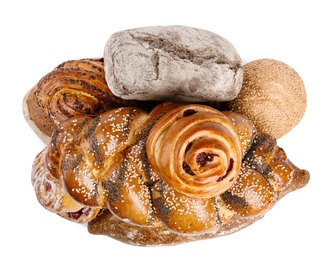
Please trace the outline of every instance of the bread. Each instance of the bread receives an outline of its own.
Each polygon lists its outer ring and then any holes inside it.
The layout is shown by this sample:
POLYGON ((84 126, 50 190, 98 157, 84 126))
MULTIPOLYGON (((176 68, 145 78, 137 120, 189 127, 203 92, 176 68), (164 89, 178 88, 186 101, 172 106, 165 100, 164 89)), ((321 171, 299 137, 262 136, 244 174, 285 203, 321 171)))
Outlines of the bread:
POLYGON ((55 128, 55 124, 51 121, 43 107, 39 105, 36 98, 35 93, 37 89, 37 86, 35 86, 27 92, 24 97, 23 102, 23 114, 26 121, 31 128, 44 143, 49 143, 51 135, 55 128))
POLYGON ((235 112, 242 113, 248 117, 253 122, 255 126, 260 132, 268 134, 278 139, 285 135, 297 125, 303 117, 306 110, 307 102, 306 92, 303 81, 297 72, 288 65, 280 61, 271 59, 259 59, 247 63, 243 66, 244 72, 243 82, 241 90, 238 96, 234 99, 227 102, 227 109, 235 112))
POLYGON ((94 117, 110 109, 125 106, 134 106, 149 110, 155 106, 155 102, 126 101, 113 95, 108 86, 105 80, 103 58, 92 58, 88 59, 71 60, 63 62, 45 76, 41 78, 37 85, 27 92, 23 101, 23 111, 25 119, 38 136, 46 143, 50 142, 50 137, 57 126, 69 118, 82 115, 86 115, 94 117))
POLYGON ((190 242, 208 239, 231 234, 240 230, 252 224, 256 221, 261 219, 264 215, 260 215, 248 217, 243 217, 236 215, 231 218, 230 221, 223 225, 216 231, 202 234, 188 235, 172 231, 162 225, 155 226, 151 228, 148 227, 135 225, 118 218, 107 209, 103 209, 94 220, 88 223, 88 230, 91 234, 98 235, 104 235, 130 245, 139 246, 151 246, 174 245, 190 242))
POLYGON ((104 63, 106 80, 112 92, 119 97, 126 99, 191 102, 196 103, 214 101, 214 102, 232 100, 237 96, 242 86, 243 72, 241 59, 235 47, 226 39, 212 32, 192 27, 176 25, 172 26, 153 26, 131 29, 117 32, 110 36, 104 48, 104 63))
MULTIPOLYGON (((89 233, 108 236, 128 244, 144 246, 170 245, 227 235, 245 228, 261 218, 287 194, 305 186, 310 178, 307 170, 301 170, 290 161, 283 149, 277 146, 275 137, 280 136, 296 124, 303 114, 306 102, 303 98, 297 100, 300 104, 295 121, 284 132, 274 121, 273 134, 266 132, 267 126, 260 126, 260 120, 251 116, 248 111, 260 111, 264 119, 272 119, 270 112, 263 113, 253 103, 257 98, 249 91, 243 92, 234 100, 223 103, 217 101, 230 100, 239 93, 242 76, 241 59, 229 42, 208 32, 191 28, 173 26, 144 28, 116 34, 109 41, 105 51, 106 71, 102 58, 65 61, 46 75, 27 93, 23 101, 24 116, 31 127, 47 145, 36 157, 33 163, 31 180, 37 199, 44 208, 72 222, 87 223, 89 233), (134 84, 131 92, 114 95, 111 90, 127 90, 124 80, 140 83, 146 80, 141 92, 134 84), (191 101, 195 104, 182 103, 124 100, 120 97, 135 98, 148 94, 146 99, 191 101), (212 41, 206 50, 202 41, 186 41, 188 35, 197 33, 212 41), (131 37, 138 46, 137 56, 129 56, 135 49, 121 50, 130 45, 131 37), (218 89, 212 89, 220 83, 224 83, 225 98, 218 96, 218 89), (212 96, 205 99, 202 89, 205 85, 212 96), (142 55, 148 65, 135 69, 137 64, 143 64, 142 55), (137 62, 130 71, 130 58, 137 62), (250 105, 240 110, 242 103, 250 105), (153 86, 162 88, 159 93, 153 86), (209 46, 218 40, 220 44, 209 46), (225 48, 217 52, 217 46, 225 48), (182 80, 181 75, 186 76, 188 80, 182 80), (225 107, 231 110, 219 112, 225 107), (199 78, 192 77, 197 71, 199 78), (169 59, 172 66, 166 67, 169 59), (209 102, 201 105, 194 102, 209 102), (173 41, 172 35, 179 37, 173 41), (219 79, 217 68, 221 71, 219 79), (115 59, 118 54, 122 59, 115 59), (169 87, 168 91, 161 86, 169 87)), ((248 69, 243 84, 248 87, 257 77, 248 74, 248 69)), ((266 99, 273 105, 275 94, 266 99)), ((273 75, 264 78, 266 85, 273 75)), ((295 77, 298 87, 302 86, 299 79, 295 77)), ((285 78, 283 84, 291 82, 285 78)))
POLYGON ((95 218, 99 212, 101 208, 92 208, 77 202, 69 195, 60 179, 55 178, 47 169, 43 163, 43 160, 46 155, 46 150, 43 150, 36 158, 34 161, 33 166, 34 171, 32 175, 32 183, 38 198, 39 202, 47 209, 57 214, 62 217, 70 220, 74 222, 81 223, 88 222, 95 218))
MULTIPOLYGON (((173 245, 201 240, 209 239, 234 233, 251 225, 255 222, 263 218, 266 212, 261 213, 253 216, 245 216, 235 215, 227 222, 222 224, 218 229, 213 232, 203 233, 205 234, 191 235, 181 234, 170 230, 162 225, 155 226, 151 228, 142 226, 134 225, 119 218, 114 215, 107 209, 103 209, 94 220, 88 223, 88 230, 91 234, 100 235, 105 235, 125 243, 137 246, 139 246, 173 245)), ((278 201, 287 194, 301 188, 307 184, 309 180, 309 175, 307 171, 295 169, 295 171, 288 186, 281 192, 277 199, 278 201)))
POLYGON ((44 207, 73 221, 74 214, 71 202, 57 210, 56 206, 67 194, 79 206, 78 211, 89 208, 101 214, 83 218, 88 224, 89 233, 106 235, 130 244, 145 245, 174 244, 219 236, 238 231, 264 216, 284 195, 307 184, 310 175, 307 171, 299 169, 289 161, 284 151, 276 145, 276 140, 271 136, 255 132, 251 122, 240 114, 229 112, 225 114, 207 106, 173 103, 162 103, 149 113, 141 109, 128 107, 109 110, 94 118, 84 116, 71 118, 60 124, 53 134, 51 142, 36 158, 32 172, 32 182, 39 200, 44 207), (163 167, 158 164, 160 158, 153 160, 154 151, 163 151, 167 148, 173 156, 167 157, 171 166, 167 167, 165 158, 163 167), (63 196, 51 196, 56 189, 49 188, 49 178, 44 176, 51 176, 64 187, 63 196), (175 183, 167 183, 162 176, 175 174, 179 175, 175 183), (171 133, 176 125, 181 125, 185 131, 177 135, 171 133), (194 187, 200 195, 185 193, 186 180, 190 191, 194 187), (217 194, 212 187, 224 185, 225 190, 219 189, 217 194), (199 162, 195 165, 187 158, 191 156, 199 162), (213 193, 202 196, 202 188, 213 193), (171 140, 166 138, 164 134, 170 134, 171 140), (177 145, 174 151, 170 148, 173 144, 177 145), (172 166, 178 170, 171 172, 172 166), (218 168, 218 162, 223 166, 218 168))

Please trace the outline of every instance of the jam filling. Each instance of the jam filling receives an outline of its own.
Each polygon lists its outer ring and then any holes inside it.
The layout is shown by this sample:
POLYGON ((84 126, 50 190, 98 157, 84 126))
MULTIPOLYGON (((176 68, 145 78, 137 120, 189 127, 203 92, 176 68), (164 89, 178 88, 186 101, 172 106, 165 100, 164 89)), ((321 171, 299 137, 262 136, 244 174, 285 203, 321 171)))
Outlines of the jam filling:
POLYGON ((83 208, 76 212, 69 212, 68 214, 69 218, 71 218, 77 220, 79 219, 81 215, 85 214, 86 216, 90 213, 91 209, 92 208, 86 207, 84 208, 83 208))
POLYGON ((189 165, 184 161, 182 165, 184 171, 188 174, 192 176, 196 175, 195 174, 191 169, 189 165))
POLYGON ((52 190, 52 186, 51 183, 47 182, 46 184, 46 188, 45 186, 47 192, 51 191, 52 190))
POLYGON ((198 154, 196 158, 196 161, 199 167, 201 167, 205 166, 208 162, 212 162, 215 156, 218 156, 215 154, 213 154, 205 152, 202 152, 198 154))
POLYGON ((193 109, 188 109, 183 112, 183 117, 189 116, 194 114, 197 112, 193 109))

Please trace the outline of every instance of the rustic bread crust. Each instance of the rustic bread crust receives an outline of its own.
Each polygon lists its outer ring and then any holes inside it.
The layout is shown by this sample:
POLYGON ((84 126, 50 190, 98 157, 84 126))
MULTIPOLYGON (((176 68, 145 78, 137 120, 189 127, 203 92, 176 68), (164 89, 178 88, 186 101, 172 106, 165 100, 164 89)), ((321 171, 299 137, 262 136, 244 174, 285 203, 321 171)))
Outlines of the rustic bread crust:
POLYGON ((97 235, 106 235, 112 238, 127 244, 138 246, 150 246, 173 245, 201 240, 209 239, 230 234, 238 231, 250 225, 264 216, 260 215, 249 217, 234 216, 230 221, 222 225, 220 229, 214 232, 196 235, 186 235, 173 232, 162 225, 150 228, 131 224, 120 219, 115 216, 108 210, 104 209, 95 219, 88 223, 88 229, 89 233, 97 235))
POLYGON ((37 85, 31 89, 27 92, 23 100, 23 112, 25 119, 31 128, 44 143, 49 143, 50 139, 52 133, 55 128, 55 126, 49 118, 47 114, 43 108, 38 104, 35 95, 37 89, 37 85))
MULTIPOLYGON (((133 245, 143 246, 172 245, 188 242, 213 238, 234 233, 246 227, 263 218, 267 211, 271 209, 271 207, 255 215, 245 216, 236 214, 227 222, 223 222, 215 229, 207 233, 195 234, 189 234, 177 233, 169 229, 159 221, 152 227, 141 226, 132 224, 123 219, 118 218, 107 209, 102 210, 100 214, 88 224, 88 230, 91 234, 100 235, 105 235, 125 243, 133 245)), ((308 171, 300 169, 293 164, 290 160, 286 158, 284 153, 275 144, 274 139, 268 136, 262 136, 254 145, 251 149, 251 153, 246 156, 257 156, 258 141, 263 143, 263 148, 267 147, 268 151, 261 156, 264 156, 263 160, 266 161, 265 158, 271 155, 271 150, 275 151, 280 154, 275 156, 283 156, 288 164, 293 169, 289 175, 290 179, 287 184, 276 188, 279 190, 277 200, 277 202, 289 193, 302 188, 309 182, 310 176, 308 171)), ((255 166, 259 171, 268 164, 255 166)), ((250 160, 251 164, 256 160, 250 160)))

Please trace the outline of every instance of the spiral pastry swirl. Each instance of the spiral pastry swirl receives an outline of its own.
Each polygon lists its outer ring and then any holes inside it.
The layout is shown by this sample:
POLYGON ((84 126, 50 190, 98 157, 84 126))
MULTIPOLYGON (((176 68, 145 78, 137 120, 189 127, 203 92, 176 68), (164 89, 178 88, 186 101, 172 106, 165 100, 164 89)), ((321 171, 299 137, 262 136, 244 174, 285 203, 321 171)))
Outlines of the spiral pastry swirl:
POLYGON ((176 191, 186 196, 194 198, 210 198, 221 194, 230 188, 236 179, 240 170, 242 158, 242 149, 238 134, 235 127, 225 115, 217 110, 207 106, 199 105, 187 105, 180 106, 167 113, 157 121, 150 131, 146 146, 147 154, 149 162, 162 179, 172 187, 176 191))
POLYGON ((44 108, 50 119, 57 126, 69 118, 77 116, 89 116, 94 117, 103 113, 111 109, 126 106, 145 106, 142 102, 136 101, 125 101, 113 94, 108 87, 105 78, 103 59, 86 59, 66 61, 59 65, 52 71, 46 75, 38 82, 36 94, 37 102, 44 108))

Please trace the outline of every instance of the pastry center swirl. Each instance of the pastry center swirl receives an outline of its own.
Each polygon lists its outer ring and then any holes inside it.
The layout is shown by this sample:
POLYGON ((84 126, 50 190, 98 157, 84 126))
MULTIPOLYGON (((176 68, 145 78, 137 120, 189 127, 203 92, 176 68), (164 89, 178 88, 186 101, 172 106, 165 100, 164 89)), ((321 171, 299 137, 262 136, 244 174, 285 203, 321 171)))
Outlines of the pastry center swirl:
POLYGON ((165 114, 152 128, 147 141, 147 151, 149 162, 163 180, 177 191, 187 196, 194 198, 207 198, 219 195, 229 189, 236 179, 240 170, 241 162, 241 146, 238 135, 235 128, 223 114, 217 110, 199 105, 186 105, 175 109, 165 114))

